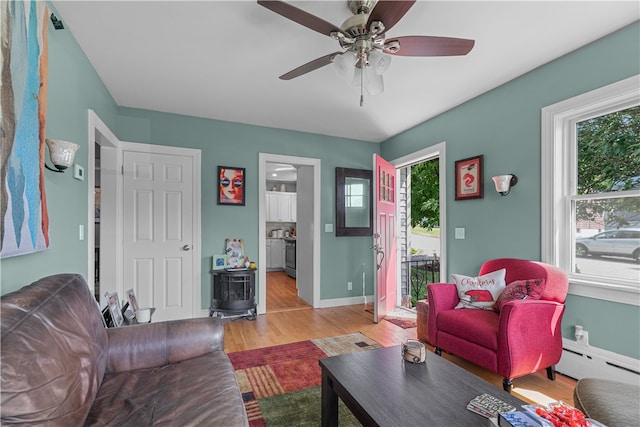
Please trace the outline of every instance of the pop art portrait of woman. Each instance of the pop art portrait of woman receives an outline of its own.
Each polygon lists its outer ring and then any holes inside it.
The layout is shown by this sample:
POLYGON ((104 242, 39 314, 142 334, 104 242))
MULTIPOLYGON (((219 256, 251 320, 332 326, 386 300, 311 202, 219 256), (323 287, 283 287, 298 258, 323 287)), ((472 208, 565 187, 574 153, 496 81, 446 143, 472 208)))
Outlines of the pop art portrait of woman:
POLYGON ((244 190, 245 180, 245 168, 238 168, 219 166, 218 169, 218 205, 233 205, 244 206, 245 204, 244 190))

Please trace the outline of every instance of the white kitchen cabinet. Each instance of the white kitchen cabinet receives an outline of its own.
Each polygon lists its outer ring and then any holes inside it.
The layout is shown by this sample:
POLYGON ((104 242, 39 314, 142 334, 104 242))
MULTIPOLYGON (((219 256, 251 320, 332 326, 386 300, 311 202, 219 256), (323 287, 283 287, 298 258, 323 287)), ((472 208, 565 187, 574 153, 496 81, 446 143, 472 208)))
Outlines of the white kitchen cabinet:
POLYGON ((297 208, 297 194, 295 193, 290 193, 290 222, 296 222, 297 208))
POLYGON ((265 220, 272 222, 295 222, 296 206, 296 193, 274 192, 266 192, 267 219, 265 220))
POLYGON ((284 239, 277 239, 267 238, 266 250, 267 260, 266 259, 268 269, 284 269, 284 239))

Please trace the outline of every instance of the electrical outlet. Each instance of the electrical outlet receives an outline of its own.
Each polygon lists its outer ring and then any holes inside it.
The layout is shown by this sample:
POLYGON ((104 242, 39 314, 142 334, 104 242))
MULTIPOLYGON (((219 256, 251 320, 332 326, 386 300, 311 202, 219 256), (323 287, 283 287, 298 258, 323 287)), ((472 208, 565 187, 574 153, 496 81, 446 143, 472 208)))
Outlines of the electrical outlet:
POLYGON ((347 282, 347 290, 351 291, 352 289, 353 291, 353 283, 351 282, 347 282))
POLYGON ((589 346, 588 331, 583 330, 581 335, 577 336, 576 335, 577 341, 577 343, 584 346, 589 346))

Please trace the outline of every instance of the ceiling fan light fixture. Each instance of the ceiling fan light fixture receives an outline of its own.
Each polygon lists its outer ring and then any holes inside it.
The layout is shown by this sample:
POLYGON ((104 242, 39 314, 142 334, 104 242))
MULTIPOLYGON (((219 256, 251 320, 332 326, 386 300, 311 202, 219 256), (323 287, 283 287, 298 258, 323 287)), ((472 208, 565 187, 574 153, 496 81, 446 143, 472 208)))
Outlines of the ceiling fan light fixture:
POLYGON ((348 51, 344 53, 335 57, 333 61, 334 68, 339 76, 343 77, 343 78, 348 76, 350 71, 354 66, 355 62, 355 57, 348 51))
POLYGON ((352 82, 352 86, 360 87, 365 92, 369 95, 372 96, 378 95, 384 92, 383 76, 374 71, 370 65, 363 68, 354 68, 352 82))
POLYGON ((373 96, 378 95, 384 92, 383 76, 375 72, 371 67, 367 67, 364 72, 365 74, 365 79, 364 86, 367 94, 373 96))
POLYGON ((391 61, 391 56, 384 53, 377 49, 373 49, 369 54, 368 60, 369 66, 377 75, 381 75, 385 73, 388 69, 390 65, 391 61))

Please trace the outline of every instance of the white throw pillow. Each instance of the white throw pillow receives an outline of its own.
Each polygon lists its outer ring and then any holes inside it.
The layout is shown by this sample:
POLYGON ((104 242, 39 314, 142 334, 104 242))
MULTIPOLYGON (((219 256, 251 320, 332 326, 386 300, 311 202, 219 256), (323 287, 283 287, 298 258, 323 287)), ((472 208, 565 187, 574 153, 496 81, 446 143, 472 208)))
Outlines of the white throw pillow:
POLYGON ((505 277, 506 273, 506 269, 502 269, 477 277, 473 277, 456 274, 451 274, 456 286, 460 301, 455 308, 467 308, 493 310, 493 306, 500 294, 506 286, 505 277))

